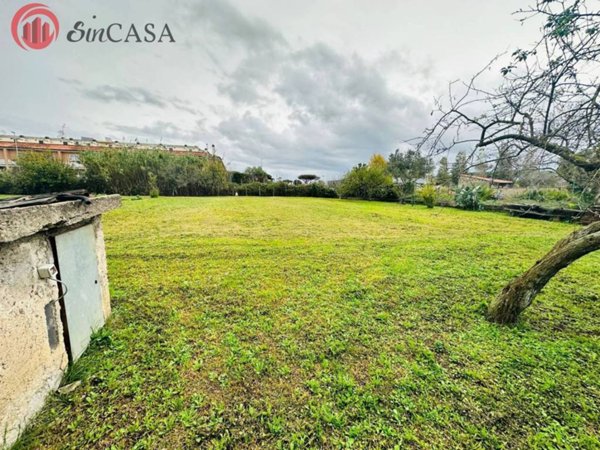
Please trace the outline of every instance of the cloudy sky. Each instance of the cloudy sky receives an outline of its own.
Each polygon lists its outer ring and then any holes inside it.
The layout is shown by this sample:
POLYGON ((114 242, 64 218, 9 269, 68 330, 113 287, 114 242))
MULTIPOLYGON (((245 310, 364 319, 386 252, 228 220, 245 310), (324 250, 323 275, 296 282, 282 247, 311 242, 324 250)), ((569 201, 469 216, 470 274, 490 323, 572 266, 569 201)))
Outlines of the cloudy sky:
MULTIPOLYGON (((480 69, 495 55, 530 43, 537 33, 534 24, 522 26, 511 13, 526 3, 515 0, 223 0, 160 1, 156 0, 80 0, 42 1, 54 11, 61 24, 59 39, 44 51, 25 51, 16 45, 9 30, 12 17, 27 1, 4 0, 0 6, 1 87, 0 132, 56 137, 62 126, 69 137, 87 136, 132 141, 203 145, 213 143, 231 170, 261 164, 272 174, 286 178, 310 171, 332 180, 376 152, 389 154, 405 140, 417 136, 429 122, 434 98, 446 92, 448 81, 468 77, 480 69), (101 28, 117 21, 127 28, 132 22, 142 28, 147 23, 169 24, 177 43, 70 43, 65 37, 77 21, 84 21, 86 28, 101 28)), ((496 72, 488 74, 490 84, 499 76, 496 72)))

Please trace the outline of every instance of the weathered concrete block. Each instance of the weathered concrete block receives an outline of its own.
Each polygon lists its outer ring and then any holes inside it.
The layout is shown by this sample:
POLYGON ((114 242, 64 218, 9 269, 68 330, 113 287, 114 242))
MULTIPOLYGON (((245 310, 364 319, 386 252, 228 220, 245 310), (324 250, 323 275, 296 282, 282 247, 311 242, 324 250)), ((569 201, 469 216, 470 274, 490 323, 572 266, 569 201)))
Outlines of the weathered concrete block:
POLYGON ((52 244, 54 236, 81 226, 91 224, 94 231, 96 260, 98 264, 98 282, 100 286, 102 311, 106 320, 110 314, 110 303, 104 243, 100 214, 120 206, 120 196, 92 199, 91 205, 85 205, 80 202, 68 202, 4 210, 0 210, 0 449, 14 443, 29 421, 42 407, 48 394, 57 389, 69 362, 64 330, 69 326, 62 321, 58 286, 55 281, 39 278, 37 268, 46 264, 59 265, 52 244))
POLYGON ((10 242, 48 230, 65 228, 83 222, 88 221, 108 211, 118 208, 121 203, 120 195, 111 195, 111 196, 95 198, 89 206, 79 201, 73 201, 5 210, 0 210, 0 243, 10 242))
POLYGON ((27 423, 43 405, 45 398, 49 392, 57 388, 68 363, 68 358, 63 341, 63 330, 60 318, 60 305, 52 300, 59 298, 56 283, 39 278, 36 267, 54 260, 48 239, 43 236, 35 236, 21 241, 0 245, 0 436, 8 443, 14 442, 27 423), (53 335, 49 336, 48 323, 52 324, 51 331, 53 335))

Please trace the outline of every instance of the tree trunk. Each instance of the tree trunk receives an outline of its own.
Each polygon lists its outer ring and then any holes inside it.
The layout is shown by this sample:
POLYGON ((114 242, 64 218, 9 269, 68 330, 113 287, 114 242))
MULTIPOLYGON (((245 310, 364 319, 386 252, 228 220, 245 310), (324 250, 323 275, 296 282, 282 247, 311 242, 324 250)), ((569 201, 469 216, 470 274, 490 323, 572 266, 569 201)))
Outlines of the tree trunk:
POLYGON ((553 249, 524 274, 514 280, 504 288, 500 295, 492 302, 488 309, 488 317, 490 321, 502 324, 507 324, 516 322, 521 312, 529 306, 537 295, 552 278, 561 270, 576 260, 600 248, 600 222, 596 222, 573 233, 557 243, 553 249))

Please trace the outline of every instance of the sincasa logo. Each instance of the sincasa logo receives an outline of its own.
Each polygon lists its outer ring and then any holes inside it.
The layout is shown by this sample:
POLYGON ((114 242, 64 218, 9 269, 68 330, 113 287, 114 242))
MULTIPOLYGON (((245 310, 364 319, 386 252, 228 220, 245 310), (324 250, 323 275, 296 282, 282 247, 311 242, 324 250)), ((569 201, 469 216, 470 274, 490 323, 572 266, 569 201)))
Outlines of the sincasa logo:
POLYGON ((46 48, 58 38, 59 28, 59 23, 57 18, 51 10, 45 5, 38 3, 31 3, 19 9, 14 16, 11 25, 11 30, 13 38, 18 46, 26 50, 40 50, 46 48))
MULTIPOLYGON (((82 20, 76 21, 66 35, 66 40, 71 43, 176 43, 175 38, 168 24, 164 23, 159 24, 151 23, 139 24, 118 22, 101 25, 97 23, 97 16, 93 14, 91 26, 82 20)), ((31 3, 19 9, 13 17, 11 25, 12 36, 18 46, 26 50, 43 50, 58 39, 60 27, 58 18, 47 5, 39 3, 31 3)))
MULTIPOLYGON (((176 42, 167 23, 158 26, 153 23, 147 23, 142 26, 137 25, 133 23, 126 25, 119 23, 112 23, 105 27, 87 27, 84 21, 77 21, 72 30, 67 33, 67 40, 70 42, 107 42, 118 43, 122 42, 127 43, 160 43, 167 42, 172 43, 176 42)), ((93 15, 93 20, 97 20, 97 16, 93 15)))

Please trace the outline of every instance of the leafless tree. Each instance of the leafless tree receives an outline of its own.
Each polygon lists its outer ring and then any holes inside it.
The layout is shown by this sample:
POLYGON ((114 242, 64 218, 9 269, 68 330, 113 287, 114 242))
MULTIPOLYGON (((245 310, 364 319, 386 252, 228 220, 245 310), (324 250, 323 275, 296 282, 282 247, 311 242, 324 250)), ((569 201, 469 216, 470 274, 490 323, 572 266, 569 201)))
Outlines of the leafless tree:
MULTIPOLYGON (((516 12, 520 20, 529 22, 542 19, 541 37, 537 43, 527 50, 519 49, 513 53, 509 64, 500 69, 501 80, 498 87, 492 90, 481 87, 482 79, 503 57, 497 57, 482 71, 465 83, 451 83, 447 99, 437 101, 434 126, 426 130, 417 147, 433 153, 443 153, 456 146, 472 148, 472 156, 483 149, 491 156, 489 163, 503 158, 517 158, 525 152, 538 151, 541 157, 540 164, 556 168, 561 160, 593 180, 600 172, 600 12, 598 2, 586 2, 582 0, 538 0, 532 7, 516 12)), ((600 248, 600 222, 596 222, 586 228, 580 229, 556 244, 554 248, 528 271, 508 284, 487 310, 490 320, 500 323, 513 323, 555 274, 579 258, 600 248)))

